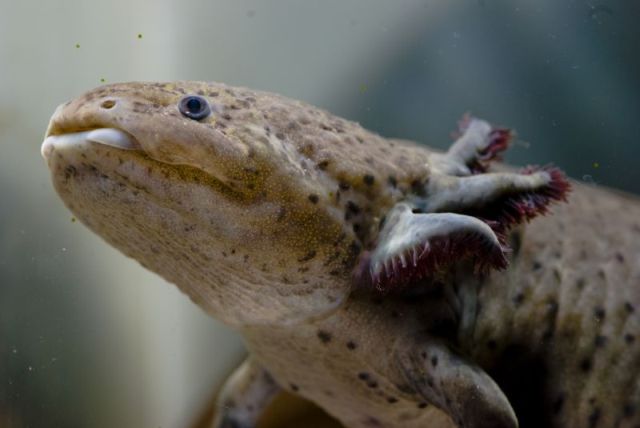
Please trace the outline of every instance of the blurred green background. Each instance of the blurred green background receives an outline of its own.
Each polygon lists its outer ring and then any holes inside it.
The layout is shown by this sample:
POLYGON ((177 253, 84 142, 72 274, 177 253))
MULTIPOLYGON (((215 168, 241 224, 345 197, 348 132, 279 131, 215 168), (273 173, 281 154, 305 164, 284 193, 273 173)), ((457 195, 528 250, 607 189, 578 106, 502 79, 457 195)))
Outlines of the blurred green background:
POLYGON ((49 118, 57 105, 103 82, 138 80, 213 80, 282 93, 328 109, 380 133, 446 147, 457 119, 466 111, 518 130, 519 140, 506 159, 515 164, 554 162, 579 180, 639 193, 640 77, 640 3, 627 1, 376 0, 201 0, 167 1, 0 0, 0 427, 187 427, 200 413, 227 372, 242 358, 242 341, 227 328, 205 316, 178 291, 112 249, 72 219, 54 193, 38 149, 49 118))

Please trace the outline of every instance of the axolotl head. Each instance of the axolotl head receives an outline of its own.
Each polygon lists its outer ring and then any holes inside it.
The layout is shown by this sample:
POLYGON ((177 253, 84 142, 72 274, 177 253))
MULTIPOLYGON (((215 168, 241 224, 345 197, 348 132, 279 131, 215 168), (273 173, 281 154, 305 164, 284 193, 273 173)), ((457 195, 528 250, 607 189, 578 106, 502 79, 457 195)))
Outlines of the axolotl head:
MULTIPOLYGON (((329 172, 332 153, 314 153, 312 139, 322 140, 316 121, 329 121, 329 114, 285 98, 220 84, 197 82, 129 83, 102 86, 58 107, 51 119, 41 151, 49 164, 57 192, 77 218, 109 243, 179 287, 208 312, 231 324, 294 322, 324 313, 340 305, 351 289, 353 265, 361 247, 353 226, 344 222, 345 212, 334 200, 341 187, 350 186, 352 177, 345 175, 339 183, 329 172)), ((349 206, 352 218, 358 217, 359 205, 352 201, 349 206)), ((350 171, 348 156, 343 152, 344 171, 350 171)), ((363 182, 352 187, 374 187, 363 182)))
POLYGON ((126 83, 102 86, 58 107, 51 120, 41 150, 52 172, 54 186, 66 205, 82 222, 116 248, 179 287, 207 312, 232 325, 293 323, 325 315, 340 305, 356 285, 372 286, 384 292, 420 280, 463 256, 475 257, 481 264, 501 268, 507 265, 499 235, 509 227, 544 211, 548 201, 563 198, 568 185, 557 169, 531 169, 519 174, 483 174, 487 163, 505 149, 510 133, 469 117, 462 127, 462 135, 446 154, 431 153, 428 149, 381 138, 358 125, 302 103, 272 94, 204 82, 177 82, 169 83, 126 83))

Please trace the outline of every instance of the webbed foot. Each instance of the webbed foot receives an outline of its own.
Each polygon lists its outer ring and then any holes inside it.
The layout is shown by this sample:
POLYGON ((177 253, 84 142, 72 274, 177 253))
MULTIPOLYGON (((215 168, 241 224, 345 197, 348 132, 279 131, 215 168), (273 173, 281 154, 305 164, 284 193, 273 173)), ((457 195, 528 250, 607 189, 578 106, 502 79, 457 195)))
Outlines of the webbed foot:
POLYGON ((425 401, 445 411, 458 426, 470 428, 492 427, 497 428, 518 428, 518 422, 512 406, 500 388, 484 370, 472 362, 454 353, 442 342, 432 339, 400 353, 398 357, 399 367, 407 383, 421 395, 425 401))
POLYGON ((474 259, 479 270, 485 270, 491 267, 501 269, 507 266, 505 251, 497 236, 485 222, 471 216, 449 213, 414 214, 408 204, 402 203, 395 206, 387 218, 384 226, 378 237, 377 245, 374 251, 365 253, 362 258, 359 275, 361 282, 373 284, 379 291, 385 292, 402 287, 440 270, 456 261, 466 258, 474 259))

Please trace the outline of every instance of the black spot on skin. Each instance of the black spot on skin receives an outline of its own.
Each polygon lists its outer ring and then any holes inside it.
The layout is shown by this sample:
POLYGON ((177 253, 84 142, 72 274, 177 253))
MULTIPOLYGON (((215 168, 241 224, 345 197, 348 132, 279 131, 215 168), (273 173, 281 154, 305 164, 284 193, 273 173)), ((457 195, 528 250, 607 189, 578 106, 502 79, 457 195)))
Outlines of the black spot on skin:
POLYGON ((294 383, 290 383, 290 387, 292 391, 297 392, 299 391, 299 387, 295 384, 294 383))
POLYGON ((361 210, 360 209, 360 208, 355 202, 351 201, 347 201, 347 205, 346 205, 348 212, 349 212, 355 215, 359 214, 361 210))
POLYGON ((298 257, 298 262, 306 262, 313 259, 316 255, 316 251, 315 250, 311 250, 303 256, 299 258, 298 257))
POLYGON ((365 381, 369 379, 369 374, 365 372, 362 372, 358 373, 358 378, 361 380, 365 381))
POLYGON ((326 170, 329 164, 329 161, 327 160, 322 160, 324 161, 320 161, 317 165, 318 169, 323 170, 323 171, 326 170))
POLYGON ((601 411, 599 408, 595 408, 589 416, 589 427, 591 428, 595 428, 597 425, 601 415, 601 411))
POLYGON ((417 404, 417 406, 419 409, 423 409, 427 407, 428 405, 429 404, 425 402, 421 402, 417 404))
POLYGON ((538 261, 534 261, 532 265, 532 269, 535 271, 540 270, 542 268, 542 264, 538 261))
POLYGON ((326 344, 330 342, 332 338, 331 334, 328 332, 323 330, 319 330, 317 333, 317 337, 319 338, 322 343, 326 344))
POLYGON ((338 184, 340 190, 345 191, 350 189, 350 184, 346 182, 342 181, 338 184))
POLYGON ((413 395, 417 394, 417 391, 412 387, 406 384, 405 384, 399 383, 401 384, 396 384, 397 389, 404 394, 413 395))
POLYGON ((367 380, 367 386, 370 388, 374 389, 378 387, 378 383, 377 382, 373 380, 369 380, 368 382, 367 380))
POLYGON ((602 335, 599 335, 595 337, 594 342, 595 346, 599 348, 603 348, 607 343, 607 337, 602 335))
POLYGON ((635 336, 627 333, 626 335, 625 333, 624 339, 627 344, 631 344, 634 343, 635 339, 635 336))
POLYGON ((77 170, 74 166, 70 165, 69 165, 65 167, 64 170, 65 179, 68 180, 72 177, 73 177, 77 176, 77 170))
POLYGON ((432 356, 431 359, 431 364, 433 368, 437 367, 438 363, 438 357, 436 356, 432 356))
POLYGON ((374 176, 370 175, 371 174, 367 174, 363 176, 363 180, 366 185, 371 186, 374 184, 375 180, 374 176))
POLYGON ((513 302, 516 307, 520 306, 523 302, 525 298, 525 297, 523 293, 517 293, 513 298, 513 302))
POLYGON ((595 307, 593 312, 597 322, 601 322, 604 320, 606 313, 603 307, 595 307))
POLYGON ((586 373, 590 371, 592 367, 592 363, 590 359, 588 358, 584 358, 580 363, 580 365, 579 366, 581 371, 586 373))
POLYGON ((621 252, 616 252, 615 255, 616 260, 620 263, 624 263, 625 259, 623 255, 623 254, 619 253, 621 252))
POLYGON ((353 341, 349 340, 346 345, 349 350, 355 350, 357 348, 357 344, 353 341))
POLYGON ((428 356, 428 354, 424 351, 422 352, 420 353, 422 354, 420 354, 422 358, 426 360, 428 356))
POLYGON ((496 341, 491 339, 487 342, 487 346, 489 350, 494 351, 497 349, 497 343, 496 341))
POLYGON ((389 176, 387 180, 388 184, 395 188, 397 187, 397 180, 395 176, 389 176))
POLYGON ((630 314, 634 312, 635 311, 635 307, 629 302, 625 302, 625 307, 626 311, 630 314))
POLYGON ((361 249, 360 245, 355 241, 352 241, 349 246, 349 254, 353 257, 354 257, 360 253, 361 249))
POLYGON ((397 398, 390 396, 391 397, 387 397, 387 401, 389 404, 393 404, 398 402, 397 398))
POLYGON ((411 189, 413 193, 419 196, 426 196, 426 189, 424 185, 424 183, 419 180, 413 180, 411 184, 411 189))
POLYGON ((583 278, 579 278, 576 282, 576 288, 577 286, 578 290, 582 290, 584 287, 586 283, 585 279, 583 278))

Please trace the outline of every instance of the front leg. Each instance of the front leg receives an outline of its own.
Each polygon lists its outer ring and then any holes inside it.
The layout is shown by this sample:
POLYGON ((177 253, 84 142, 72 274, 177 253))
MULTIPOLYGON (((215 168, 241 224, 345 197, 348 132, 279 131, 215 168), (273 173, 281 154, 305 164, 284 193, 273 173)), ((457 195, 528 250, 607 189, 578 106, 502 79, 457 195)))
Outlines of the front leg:
POLYGON ((275 396, 280 392, 280 388, 273 379, 270 374, 249 356, 232 374, 224 384, 216 403, 216 415, 213 428, 254 428, 263 411, 275 396))

